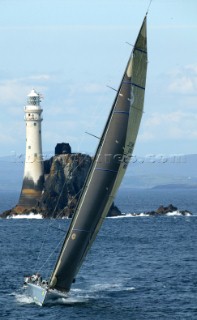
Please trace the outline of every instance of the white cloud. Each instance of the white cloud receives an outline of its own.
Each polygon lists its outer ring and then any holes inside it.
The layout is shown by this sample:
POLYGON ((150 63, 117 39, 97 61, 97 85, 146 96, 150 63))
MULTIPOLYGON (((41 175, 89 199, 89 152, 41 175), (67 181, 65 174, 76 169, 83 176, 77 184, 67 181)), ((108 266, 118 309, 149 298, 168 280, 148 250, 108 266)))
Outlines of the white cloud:
POLYGON ((30 80, 43 81, 47 81, 51 80, 52 77, 50 75, 46 74, 42 74, 38 75, 34 75, 27 78, 27 80, 30 79, 30 80))
POLYGON ((196 79, 192 79, 192 78, 187 76, 181 75, 180 78, 174 79, 173 80, 170 84, 169 87, 169 91, 173 93, 178 93, 185 94, 194 93, 196 89, 196 79))
POLYGON ((176 112, 166 113, 154 113, 147 118, 142 122, 142 126, 141 131, 138 138, 142 141, 156 141, 161 140, 159 141, 170 140, 178 140, 182 139, 185 140, 189 140, 196 139, 197 135, 197 130, 196 126, 197 120, 197 115, 196 113, 177 111, 176 112))
POLYGON ((165 123, 165 124, 172 123, 179 123, 183 116, 183 113, 179 111, 177 111, 175 112, 167 113, 163 114, 159 113, 152 113, 152 114, 145 122, 145 126, 149 128, 151 128, 155 127, 160 126, 165 123))
POLYGON ((1 105, 5 104, 7 105, 14 102, 16 104, 21 102, 24 101, 24 98, 27 93, 29 89, 29 87, 27 90, 27 87, 23 85, 15 83, 16 82, 11 81, 7 81, 5 82, 0 84, 0 91, 1 101, 1 105))
POLYGON ((36 90, 41 92, 46 90, 46 86, 44 86, 39 83, 40 81, 44 81, 45 82, 50 80, 51 78, 50 76, 45 74, 40 74, 42 75, 33 75, 28 77, 24 77, 5 80, 0 82, 0 90, 1 102, 1 106, 6 105, 12 104, 12 106, 16 105, 19 103, 24 103, 25 104, 26 97, 28 93, 32 88, 35 83, 36 89, 36 90))
POLYGON ((168 88, 169 92, 173 93, 186 94, 196 94, 197 90, 197 65, 188 65, 181 68, 174 70, 169 74, 170 78, 170 82, 168 88))

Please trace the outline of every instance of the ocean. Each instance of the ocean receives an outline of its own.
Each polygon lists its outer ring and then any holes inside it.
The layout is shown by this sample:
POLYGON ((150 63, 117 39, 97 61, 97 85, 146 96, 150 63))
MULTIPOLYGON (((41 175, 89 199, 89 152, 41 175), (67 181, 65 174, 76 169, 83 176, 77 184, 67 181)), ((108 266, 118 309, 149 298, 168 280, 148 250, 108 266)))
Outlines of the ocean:
MULTIPOLYGON (((171 203, 181 210, 187 209, 192 212, 193 216, 183 216, 147 217, 143 216, 133 217, 127 215, 123 218, 107 218, 104 223, 73 285, 68 299, 60 299, 56 303, 41 307, 35 305, 31 299, 26 296, 23 286, 23 276, 38 271, 45 277, 49 276, 58 253, 57 244, 62 242, 70 220, 14 219, 0 220, 0 255, 1 259, 0 268, 1 272, 0 291, 0 319, 19 320, 31 320, 36 319, 49 320, 53 319, 64 320, 69 319, 104 320, 142 320, 165 319, 190 320, 197 319, 197 238, 196 234, 197 226, 197 198, 195 189, 120 189, 116 199, 116 203, 123 213, 135 212, 142 213, 154 210, 162 204, 166 206, 171 203)), ((19 194, 12 188, 0 189, 0 211, 8 209, 16 204, 19 194)))

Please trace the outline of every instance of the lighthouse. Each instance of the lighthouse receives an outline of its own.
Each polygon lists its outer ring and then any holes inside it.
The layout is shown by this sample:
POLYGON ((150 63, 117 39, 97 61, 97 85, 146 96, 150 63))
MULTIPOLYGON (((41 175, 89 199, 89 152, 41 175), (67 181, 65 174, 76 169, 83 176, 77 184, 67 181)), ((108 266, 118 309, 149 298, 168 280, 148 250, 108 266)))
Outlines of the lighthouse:
POLYGON ((44 177, 44 173, 42 151, 41 127, 42 117, 42 109, 40 105, 41 101, 41 97, 39 93, 36 92, 33 88, 27 97, 27 103, 24 109, 25 114, 24 118, 26 125, 26 146, 25 159, 24 174, 23 183, 18 205, 17 207, 23 209, 29 208, 37 205, 41 195, 43 189, 44 177))

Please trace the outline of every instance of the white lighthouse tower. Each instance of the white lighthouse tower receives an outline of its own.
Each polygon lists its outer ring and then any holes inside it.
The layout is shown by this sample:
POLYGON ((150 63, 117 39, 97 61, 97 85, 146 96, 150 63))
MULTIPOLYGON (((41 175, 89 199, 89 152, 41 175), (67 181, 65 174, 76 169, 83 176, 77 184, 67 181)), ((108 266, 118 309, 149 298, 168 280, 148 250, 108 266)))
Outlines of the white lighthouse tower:
POLYGON ((28 95, 27 104, 24 109, 25 115, 24 119, 26 123, 26 145, 25 162, 23 183, 20 197, 18 205, 24 208, 28 208, 36 205, 40 198, 43 189, 44 175, 43 163, 42 152, 41 129, 42 115, 42 109, 40 105, 41 99, 40 94, 33 89, 28 95))

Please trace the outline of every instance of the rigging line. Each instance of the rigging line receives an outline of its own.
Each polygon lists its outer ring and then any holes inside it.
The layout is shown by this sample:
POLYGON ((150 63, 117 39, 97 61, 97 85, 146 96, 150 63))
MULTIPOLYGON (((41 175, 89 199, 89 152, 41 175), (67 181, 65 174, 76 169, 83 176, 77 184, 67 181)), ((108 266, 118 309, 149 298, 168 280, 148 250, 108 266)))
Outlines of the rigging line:
POLYGON ((108 85, 106 85, 107 87, 117 92, 118 92, 118 90, 108 85))
POLYGON ((122 97, 123 95, 120 91, 108 85, 107 86, 107 87, 117 92, 118 94, 117 97, 120 96, 122 97), (119 91, 120 92, 118 92, 118 91, 119 91))
MULTIPOLYGON (((83 185, 82 187, 75 195, 71 200, 70 203, 72 203, 76 198, 77 200, 77 197, 81 192, 83 188, 83 185)), ((58 213, 57 218, 61 217, 61 213, 62 213, 65 207, 61 210, 60 209, 59 215, 58 213)), ((79 165, 73 170, 74 173, 75 169, 77 169, 79 165)), ((68 193, 68 187, 66 183, 67 191, 68 193)), ((85 159, 81 160, 84 161, 84 160, 85 159)))
POLYGON ((42 252, 45 240, 48 233, 49 232, 50 224, 49 224, 46 229, 44 237, 41 244, 40 249, 37 256, 34 267, 34 270, 38 269, 37 268, 38 263, 41 253, 42 252))
MULTIPOLYGON (((81 192, 83 187, 75 194, 75 195, 70 202, 71 203, 74 201, 81 192)), ((58 219, 60 217, 62 212, 63 212, 64 208, 59 212, 59 214, 57 216, 58 219)), ((68 192, 68 187, 67 190, 68 192)), ((55 221, 56 223, 56 220, 55 221)))
POLYGON ((133 47, 134 47, 134 45, 128 42, 124 42, 127 44, 133 47))
MULTIPOLYGON (((57 208, 57 206, 60 200, 60 196, 61 197, 65 186, 67 182, 66 179, 65 179, 62 189, 60 193, 55 207, 52 213, 53 214, 54 214, 57 208)), ((80 163, 74 168, 73 173, 75 172, 75 171, 81 164, 82 163, 85 161, 85 156, 80 163)), ((67 190, 68 192, 68 187, 67 190)))
POLYGON ((96 138, 100 140, 100 137, 97 136, 88 132, 84 132, 87 134, 96 138))
MULTIPOLYGON (((35 262, 35 266, 34 269, 36 270, 41 253, 43 249, 46 238, 48 233, 49 233, 49 229, 51 228, 52 224, 56 223, 55 222, 54 218, 48 225, 46 230, 45 233, 43 240, 41 244, 39 252, 37 256, 37 258, 35 262)), ((67 181, 66 182, 66 178, 63 185, 63 186, 58 198, 57 203, 52 213, 52 215, 54 214, 58 204, 63 191, 65 185, 67 181)), ((81 163, 77 165, 74 169, 73 171, 74 173, 77 168, 78 168, 80 164, 85 161, 85 158, 84 158, 81 163)), ((74 201, 74 200, 81 191, 82 189, 82 187, 79 191, 71 201, 71 202, 74 201)), ((63 212, 64 208, 63 208, 57 216, 57 218, 60 217, 61 213, 63 212)), ((68 191, 68 188, 67 189, 68 191)))
MULTIPOLYGON (((53 220, 52 222, 48 224, 44 237, 42 243, 40 247, 40 250, 37 257, 35 264, 35 271, 37 267, 37 266, 41 253, 42 252, 46 237, 48 233, 50 228, 54 222, 53 220)), ((54 214, 56 209, 61 196, 66 182, 66 179, 63 185, 62 189, 59 195, 57 203, 55 207, 52 212, 52 216, 54 214)))
MULTIPOLYGON (((77 200, 77 197, 81 192, 83 188, 83 185, 82 187, 75 195, 71 200, 70 203, 72 203, 76 198, 77 200)), ((61 217, 61 213, 62 213, 65 207, 59 212, 59 214, 55 217, 57 218, 61 217)), ((50 223, 52 224, 53 223, 56 223, 57 220, 52 220, 54 221, 50 223)), ((77 169, 79 165, 73 170, 74 173, 75 169, 77 169)), ((67 190, 68 193, 68 188, 66 184, 67 190)), ((82 161, 83 163, 85 159, 83 159, 82 161)))
POLYGON ((38 264, 41 254, 42 251, 44 246, 45 240, 49 230, 49 224, 45 232, 44 239, 43 239, 41 244, 40 249, 35 262, 34 269, 35 271, 37 268, 38 264))
POLYGON ((40 272, 52 256, 55 252, 58 247, 59 247, 61 243, 64 239, 65 235, 64 235, 58 243, 57 245, 48 257, 43 264, 38 270, 37 272, 40 273, 40 272))
POLYGON ((152 2, 152 0, 150 0, 147 10, 146 14, 147 16, 152 2))

